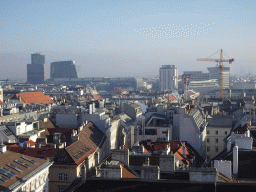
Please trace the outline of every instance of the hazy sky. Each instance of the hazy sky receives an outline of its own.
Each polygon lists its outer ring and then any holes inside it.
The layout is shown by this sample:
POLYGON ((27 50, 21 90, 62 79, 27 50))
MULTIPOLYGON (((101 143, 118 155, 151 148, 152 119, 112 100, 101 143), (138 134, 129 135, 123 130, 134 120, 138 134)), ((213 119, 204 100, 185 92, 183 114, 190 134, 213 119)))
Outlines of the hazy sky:
MULTIPOLYGON (((178 68, 178 73, 182 74, 183 70, 201 70, 207 73, 207 67, 217 65, 211 62, 199 62, 195 59, 207 57, 223 48, 225 58, 235 58, 235 62, 231 66, 231 74, 256 72, 255 62, 256 28, 256 2, 248 0, 217 0, 213 1, 199 0, 97 0, 53 0, 34 1, 22 0, 0 0, 0 78, 26 77, 26 64, 30 63, 30 53, 40 52, 46 56, 46 64, 48 72, 50 63, 61 60, 74 60, 80 65, 83 76, 90 77, 139 76, 146 77, 158 75, 161 65, 169 64, 174 65, 178 68)), ((219 58, 218 54, 211 58, 219 58)))

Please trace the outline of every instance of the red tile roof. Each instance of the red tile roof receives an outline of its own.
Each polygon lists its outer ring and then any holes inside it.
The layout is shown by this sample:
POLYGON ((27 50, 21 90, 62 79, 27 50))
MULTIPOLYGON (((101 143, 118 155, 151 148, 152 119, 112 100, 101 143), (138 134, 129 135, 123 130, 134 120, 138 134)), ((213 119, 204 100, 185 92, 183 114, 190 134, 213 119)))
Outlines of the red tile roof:
POLYGON ((251 128, 249 124, 246 123, 244 126, 240 126, 233 130, 233 132, 239 133, 242 134, 246 132, 247 130, 251 128))
POLYGON ((47 147, 37 147, 33 148, 27 147, 15 146, 17 145, 13 146, 13 145, 9 147, 9 150, 14 152, 26 155, 33 157, 40 158, 49 158, 53 157, 56 150, 56 149, 51 148, 47 147))
POLYGON ((5 104, 1 101, 0 99, 0 104, 5 104))
POLYGON ((31 145, 29 146, 35 146, 33 145, 38 144, 32 141, 33 140, 29 140, 25 142, 31 145))
POLYGON ((122 169, 122 178, 139 178, 132 172, 133 171, 129 169, 129 168, 119 161, 119 162, 116 164, 121 165, 122 169))
POLYGON ((102 98, 99 94, 94 94, 93 97, 94 99, 99 100, 103 100, 103 96, 102 98))
POLYGON ((36 92, 33 92, 19 93, 14 96, 18 99, 19 99, 19 100, 21 104, 25 103, 29 103, 27 104, 31 105, 31 103, 35 103, 46 104, 53 103, 53 102, 50 97, 45 95, 40 91, 36 92))
MULTIPOLYGON (((183 154, 183 146, 182 142, 178 141, 169 141, 169 143, 171 151, 173 151, 175 156, 181 161, 186 164, 190 164, 189 158, 190 159, 192 159, 195 155, 193 151, 186 146, 186 159, 185 156, 183 154)), ((168 145, 168 143, 160 142, 159 143, 155 143, 154 148, 154 150, 164 150, 166 149, 166 145, 168 145)))
POLYGON ((187 94, 190 96, 195 94, 191 91, 187 91, 187 94))
POLYGON ((169 101, 174 101, 176 99, 172 94, 170 95, 169 96, 169 101))

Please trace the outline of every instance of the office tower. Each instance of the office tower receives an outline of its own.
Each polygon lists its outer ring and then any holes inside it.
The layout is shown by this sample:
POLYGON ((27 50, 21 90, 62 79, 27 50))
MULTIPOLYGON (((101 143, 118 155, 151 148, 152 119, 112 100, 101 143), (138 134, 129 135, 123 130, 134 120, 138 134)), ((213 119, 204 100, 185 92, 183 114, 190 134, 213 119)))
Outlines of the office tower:
POLYGON ((160 84, 160 90, 164 90, 163 91, 178 89, 178 80, 177 67, 176 69, 174 65, 164 65, 160 68, 159 72, 160 84))
POLYGON ((33 84, 43 84, 45 79, 46 72, 45 67, 45 55, 41 55, 40 53, 33 53, 35 54, 31 54, 31 64, 27 64, 27 82, 33 84))
POLYGON ((76 64, 75 66, 75 61, 71 60, 70 61, 66 61, 52 62, 51 64, 50 73, 50 77, 51 79, 58 78, 78 78, 77 73, 76 64))
MULTIPOLYGON (((229 89, 230 73, 230 67, 223 67, 223 88, 225 89, 229 89)), ((207 68, 209 72, 209 79, 217 79, 217 80, 219 84, 219 68, 218 66, 216 67, 209 67, 207 68)))

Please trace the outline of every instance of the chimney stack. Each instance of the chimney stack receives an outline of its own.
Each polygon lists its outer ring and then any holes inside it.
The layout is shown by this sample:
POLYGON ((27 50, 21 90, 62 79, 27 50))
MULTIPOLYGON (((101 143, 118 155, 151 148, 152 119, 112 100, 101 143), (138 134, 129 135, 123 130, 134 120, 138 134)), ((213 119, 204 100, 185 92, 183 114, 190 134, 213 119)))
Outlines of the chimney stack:
POLYGON ((186 159, 187 158, 186 155, 186 150, 185 143, 184 141, 182 149, 183 151, 183 155, 186 159))
POLYGON ((233 149, 233 174, 237 175, 238 173, 238 147, 236 144, 233 149))
POLYGON ((147 166, 150 166, 150 161, 149 157, 146 157, 145 160, 145 164, 143 165, 147 166))
POLYGON ((227 144, 227 151, 228 153, 231 149, 231 141, 229 140, 227 144))
POLYGON ((0 138, 0 151, 1 153, 5 153, 7 150, 6 144, 5 146, 2 140, 2 138, 0 138))

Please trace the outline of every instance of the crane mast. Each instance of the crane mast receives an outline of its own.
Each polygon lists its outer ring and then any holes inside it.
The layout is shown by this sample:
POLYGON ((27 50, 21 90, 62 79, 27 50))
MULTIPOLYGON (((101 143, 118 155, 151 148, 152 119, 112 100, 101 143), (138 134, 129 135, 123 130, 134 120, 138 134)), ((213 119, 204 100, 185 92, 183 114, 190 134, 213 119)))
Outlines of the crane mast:
POLYGON ((229 62, 229 64, 233 64, 232 63, 234 60, 234 58, 230 59, 223 59, 223 51, 224 50, 220 49, 220 59, 203 58, 198 58, 197 61, 206 61, 217 62, 217 65, 219 69, 219 98, 223 98, 223 69, 224 65, 223 67, 223 62, 229 62))

